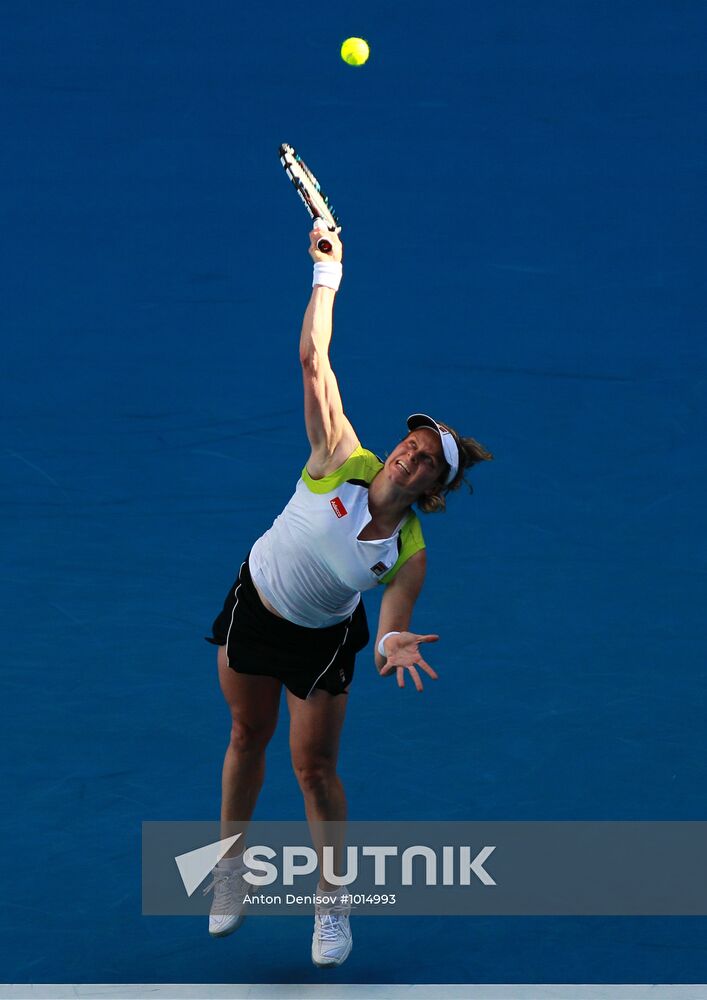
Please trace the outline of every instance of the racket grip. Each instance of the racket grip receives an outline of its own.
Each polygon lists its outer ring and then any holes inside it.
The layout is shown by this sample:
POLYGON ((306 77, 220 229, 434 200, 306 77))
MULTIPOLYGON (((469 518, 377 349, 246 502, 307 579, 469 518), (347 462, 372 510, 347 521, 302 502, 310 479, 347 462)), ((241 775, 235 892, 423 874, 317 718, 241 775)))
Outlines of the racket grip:
MULTIPOLYGON (((317 242, 317 248, 320 252, 327 253, 331 253, 332 247, 332 243, 324 237, 322 237, 317 242)), ((326 232, 328 227, 321 218, 315 218, 313 224, 314 228, 326 232)))

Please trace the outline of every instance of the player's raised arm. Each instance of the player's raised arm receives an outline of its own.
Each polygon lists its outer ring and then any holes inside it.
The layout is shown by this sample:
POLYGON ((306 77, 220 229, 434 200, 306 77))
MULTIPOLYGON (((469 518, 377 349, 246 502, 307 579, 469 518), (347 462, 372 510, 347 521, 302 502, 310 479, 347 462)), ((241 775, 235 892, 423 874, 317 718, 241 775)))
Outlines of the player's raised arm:
POLYGON ((323 234, 314 228, 310 233, 310 255, 315 263, 314 283, 311 297, 304 316, 300 341, 300 359, 303 377, 305 424, 312 452, 306 466, 312 478, 321 478, 340 466, 360 442, 345 415, 337 381, 329 361, 329 347, 332 334, 334 301, 341 272, 342 246, 338 234, 329 232, 325 235, 332 245, 330 253, 324 253, 317 249, 317 241, 323 234))

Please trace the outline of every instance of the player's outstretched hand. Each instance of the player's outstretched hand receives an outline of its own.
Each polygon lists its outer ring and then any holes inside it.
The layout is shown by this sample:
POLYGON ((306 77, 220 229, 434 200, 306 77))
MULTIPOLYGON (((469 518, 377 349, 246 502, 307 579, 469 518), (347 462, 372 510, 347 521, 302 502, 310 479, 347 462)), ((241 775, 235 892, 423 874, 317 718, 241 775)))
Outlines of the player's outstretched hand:
POLYGON ((385 641, 385 648, 387 656, 386 664, 380 671, 381 677, 396 672, 398 686, 402 688, 405 683, 405 671, 408 670, 417 690, 422 692, 423 686, 417 667, 421 668, 432 679, 438 679, 438 675, 424 659, 419 651, 420 644, 438 641, 439 636, 434 634, 420 635, 409 632, 403 632, 389 636, 385 641))
POLYGON ((343 248, 339 235, 328 230, 312 229, 309 234, 310 242, 309 253, 313 261, 342 261, 343 248), (332 250, 327 253, 320 251, 317 247, 317 241, 322 238, 328 239, 332 246, 332 250))

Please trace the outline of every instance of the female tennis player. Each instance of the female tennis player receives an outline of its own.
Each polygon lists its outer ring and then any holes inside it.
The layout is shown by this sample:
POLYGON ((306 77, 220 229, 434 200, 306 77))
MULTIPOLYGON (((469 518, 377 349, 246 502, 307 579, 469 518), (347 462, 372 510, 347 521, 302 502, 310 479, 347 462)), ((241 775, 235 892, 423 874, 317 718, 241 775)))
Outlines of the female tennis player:
MULTIPOLYGON (((333 248, 329 254, 317 250, 318 230, 310 232, 309 252, 314 262, 313 291, 304 316, 300 344, 305 420, 311 451, 291 500, 269 529, 253 545, 214 625, 212 642, 218 645, 218 669, 221 688, 232 715, 231 735, 223 766, 221 819, 228 831, 250 820, 263 782, 266 747, 275 730, 283 684, 289 709, 292 764, 301 789, 314 844, 322 861, 320 822, 346 820, 346 798, 337 771, 338 750, 356 654, 368 643, 369 635, 361 592, 384 584, 374 657, 380 676, 395 674, 401 689, 408 674, 417 690, 422 692, 421 672, 434 680, 438 677, 421 652, 439 636, 410 631, 412 612, 425 578, 425 545, 414 503, 424 513, 445 510, 445 496, 460 487, 466 469, 493 456, 480 444, 422 413, 407 418, 408 432, 383 462, 363 447, 344 412, 337 382, 329 360, 334 300, 342 274, 342 246, 337 234, 327 233, 333 248)), ((320 877, 319 890, 327 893, 316 904, 311 957, 317 966, 340 966, 352 950, 349 907, 341 898, 342 890, 320 877)), ((218 863, 207 891, 215 891, 208 931, 222 937, 236 930, 243 918, 243 898, 250 887, 243 879, 242 846, 238 844, 218 863)))

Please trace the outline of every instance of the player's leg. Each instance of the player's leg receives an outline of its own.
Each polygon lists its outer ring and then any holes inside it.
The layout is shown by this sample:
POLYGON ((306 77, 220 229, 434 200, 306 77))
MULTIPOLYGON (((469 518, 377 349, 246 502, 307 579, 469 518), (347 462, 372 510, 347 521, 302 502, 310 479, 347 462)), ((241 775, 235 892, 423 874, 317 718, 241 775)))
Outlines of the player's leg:
MULTIPOLYGON (((347 809, 344 789, 336 770, 340 740, 348 699, 346 694, 333 695, 317 688, 305 701, 287 691, 290 714, 290 744, 293 767, 304 797, 305 809, 314 845, 319 857, 321 874, 323 844, 334 842, 334 868, 336 875, 343 872, 344 830, 347 809), (333 824, 324 828, 321 823, 333 824)), ((318 900, 315 910, 315 923, 312 944, 312 959, 317 966, 338 966, 346 960, 352 948, 352 937, 349 922, 350 905, 342 895, 347 888, 333 887, 320 876, 318 900)))
MULTIPOLYGON (((345 792, 337 771, 337 766, 340 738, 344 722, 348 697, 345 693, 335 696, 318 688, 306 699, 298 698, 288 691, 287 699, 290 716, 290 747, 293 768, 304 798, 306 816, 312 830, 313 841, 321 860, 321 834, 315 829, 318 822, 345 822, 347 811, 345 792)), ((324 888, 329 884, 322 881, 324 888)), ((337 865, 342 859, 336 858, 337 865)))
MULTIPOLYGON (((279 680, 266 676, 256 676, 238 673, 229 667, 225 647, 218 647, 218 669, 220 686, 231 713, 231 731, 223 765, 221 817, 222 824, 233 822, 247 822, 251 818, 263 782, 265 770, 265 750, 276 728, 282 684, 279 680)), ((237 843, 229 854, 236 855, 242 852, 242 847, 237 843)))
MULTIPOLYGON (((265 768, 265 749, 276 727, 282 682, 270 677, 239 674, 229 668, 225 647, 219 647, 218 667, 221 689, 231 712, 231 734, 224 761, 222 777, 221 833, 222 839, 237 833, 245 833, 263 783, 265 768)), ((242 855, 246 837, 242 836, 214 868, 212 881, 205 891, 214 893, 209 920, 209 933, 215 937, 225 936, 236 930, 243 921, 246 908, 244 904, 248 888, 243 876, 244 871, 242 855)))

